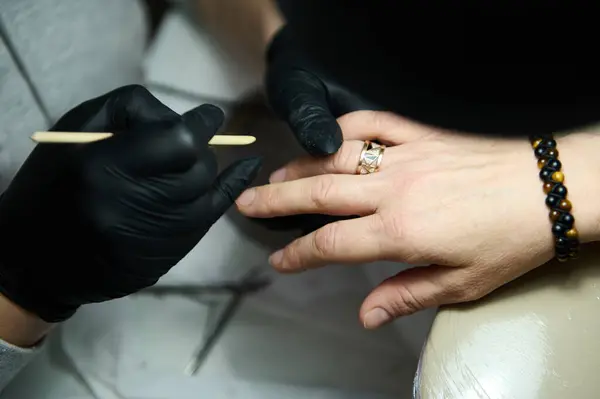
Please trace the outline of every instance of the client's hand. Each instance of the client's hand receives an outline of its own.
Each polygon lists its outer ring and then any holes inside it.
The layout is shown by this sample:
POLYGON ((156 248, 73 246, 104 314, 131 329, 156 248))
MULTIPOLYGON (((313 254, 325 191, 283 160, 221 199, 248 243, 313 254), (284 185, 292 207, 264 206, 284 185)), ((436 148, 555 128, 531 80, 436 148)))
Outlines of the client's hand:
MULTIPOLYGON (((429 307, 478 299, 507 282, 548 261, 553 255, 553 238, 535 157, 527 139, 496 139, 470 136, 429 128, 388 113, 363 111, 349 114, 339 119, 345 140, 337 154, 321 159, 309 158, 293 161, 277 174, 279 182, 247 191, 237 201, 239 209, 248 216, 265 218, 304 213, 318 213, 359 217, 330 224, 297 240, 272 256, 270 261, 279 271, 294 272, 336 263, 362 263, 385 260, 432 266, 409 269, 384 282, 371 293, 362 306, 361 318, 366 327, 373 328, 398 317, 429 307), (364 140, 377 140, 389 145, 384 154, 380 172, 368 175, 355 175, 364 140)), ((575 134, 559 139, 559 149, 582 242, 597 240, 600 209, 595 203, 600 193, 598 155, 600 145, 597 135, 575 134)))
POLYGON ((0 241, 3 245, 0 255, 0 293, 22 308, 49 322, 58 322, 69 318, 80 305, 122 297, 152 285, 190 251, 249 184, 260 166, 260 160, 251 159, 235 163, 218 176, 216 159, 207 144, 223 121, 223 111, 211 105, 203 105, 181 116, 166 107, 141 86, 128 86, 84 103, 67 113, 52 129, 58 131, 114 132, 115 136, 106 140, 85 145, 65 144, 41 144, 36 147, 0 199, 0 241))

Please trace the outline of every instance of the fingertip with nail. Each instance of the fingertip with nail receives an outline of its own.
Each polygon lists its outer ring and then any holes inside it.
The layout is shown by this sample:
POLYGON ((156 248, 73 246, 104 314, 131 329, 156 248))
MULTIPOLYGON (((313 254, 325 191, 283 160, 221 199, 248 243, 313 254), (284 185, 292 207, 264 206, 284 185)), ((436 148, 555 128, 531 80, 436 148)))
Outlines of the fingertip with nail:
POLYGON ((388 323, 392 320, 392 316, 383 308, 374 308, 366 313, 363 319, 364 328, 372 330, 380 327, 388 323))
POLYGON ((256 189, 252 188, 250 188, 242 193, 236 202, 239 206, 248 206, 252 204, 256 195, 256 189))
POLYGON ((282 169, 277 170, 271 174, 269 178, 269 182, 272 183, 276 183, 283 182, 285 179, 286 175, 286 171, 284 168, 280 168, 282 169))
POLYGON ((279 250, 272 254, 269 258, 269 263, 274 267, 281 267, 281 265, 283 257, 283 250, 279 250))

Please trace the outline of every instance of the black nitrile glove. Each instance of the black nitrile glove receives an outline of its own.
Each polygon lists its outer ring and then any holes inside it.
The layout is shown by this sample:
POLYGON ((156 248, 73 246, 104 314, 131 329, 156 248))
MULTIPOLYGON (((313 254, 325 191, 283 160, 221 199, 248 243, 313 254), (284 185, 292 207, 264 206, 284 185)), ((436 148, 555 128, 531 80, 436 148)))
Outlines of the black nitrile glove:
POLYGON ((218 176, 216 159, 207 144, 223 121, 223 112, 215 106, 204 105, 180 116, 161 103, 141 86, 127 86, 82 104, 67 113, 52 129, 58 131, 75 131, 112 132, 116 135, 106 140, 89 144, 41 144, 36 147, 0 199, 0 293, 18 305, 49 322, 58 322, 69 318, 80 305, 122 297, 154 284, 190 251, 247 187, 260 168, 260 159, 250 159, 237 162, 218 176))
POLYGON ((270 46, 267 55, 267 64, 266 89, 270 104, 279 117, 286 121, 305 150, 312 155, 329 155, 335 153, 339 148, 343 139, 341 129, 337 122, 336 118, 350 112, 361 110, 373 110, 378 109, 355 95, 335 84, 318 72, 316 68, 299 50, 294 41, 288 28, 284 27, 277 33, 270 46))

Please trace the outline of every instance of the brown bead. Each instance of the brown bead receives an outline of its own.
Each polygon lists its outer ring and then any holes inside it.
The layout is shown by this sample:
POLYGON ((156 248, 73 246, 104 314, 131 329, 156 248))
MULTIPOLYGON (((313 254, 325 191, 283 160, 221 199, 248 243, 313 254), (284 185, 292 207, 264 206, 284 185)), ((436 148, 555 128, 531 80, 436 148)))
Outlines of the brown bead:
POLYGON ((553 183, 549 182, 548 182, 543 185, 543 190, 545 194, 549 194, 552 189, 554 185, 553 183))
POLYGON ((532 146, 535 150, 543 140, 542 139, 539 139, 535 140, 532 144, 532 146))
POLYGON ((551 176, 553 181, 561 183, 564 182, 564 174, 560 171, 555 171, 551 176))
POLYGON ((569 211, 572 209, 572 205, 570 201, 567 199, 562 199, 559 204, 559 208, 565 211, 569 211))
POLYGON ((566 232, 566 236, 571 239, 579 237, 578 236, 578 232, 576 228, 572 228, 566 232))
POLYGON ((560 216, 561 214, 562 213, 556 210, 552 210, 549 215, 549 216, 552 221, 557 221, 560 216))
POLYGON ((546 165, 547 161, 547 159, 546 158, 542 158, 540 159, 539 159, 537 164, 539 169, 541 169, 546 165))
POLYGON ((545 154, 546 157, 551 158, 557 158, 559 154, 557 149, 549 149, 545 154))

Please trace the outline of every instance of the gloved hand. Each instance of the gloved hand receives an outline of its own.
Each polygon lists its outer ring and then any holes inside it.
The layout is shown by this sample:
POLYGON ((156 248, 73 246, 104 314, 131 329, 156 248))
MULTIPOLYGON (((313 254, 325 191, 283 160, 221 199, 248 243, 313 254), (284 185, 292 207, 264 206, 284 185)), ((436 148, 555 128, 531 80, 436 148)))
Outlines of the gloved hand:
POLYGON ((288 28, 284 27, 275 36, 267 52, 267 62, 266 89, 268 98, 273 109, 281 118, 287 122, 301 144, 310 155, 329 155, 335 153, 342 143, 342 132, 335 118, 350 112, 361 110, 377 110, 378 108, 346 90, 323 76, 309 60, 298 49, 288 28))
POLYGON ((207 144, 223 121, 223 112, 213 105, 204 105, 180 116, 161 103, 141 86, 127 86, 82 104, 67 113, 52 129, 58 131, 106 131, 116 133, 113 137, 103 141, 83 145, 69 144, 41 144, 36 147, 0 199, 0 293, 18 305, 36 314, 49 323, 68 319, 80 305, 122 297, 154 284, 190 251, 249 184, 260 168, 260 158, 236 162, 218 176, 216 159, 207 144))

